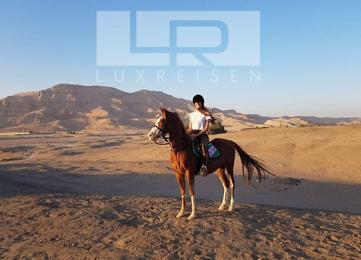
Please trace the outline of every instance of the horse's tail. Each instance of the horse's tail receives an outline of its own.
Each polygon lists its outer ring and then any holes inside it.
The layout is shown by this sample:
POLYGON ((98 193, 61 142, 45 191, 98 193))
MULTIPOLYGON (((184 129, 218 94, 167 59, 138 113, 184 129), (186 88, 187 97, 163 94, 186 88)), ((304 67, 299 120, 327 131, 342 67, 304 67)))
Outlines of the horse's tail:
POLYGON ((253 176, 253 174, 257 173, 258 177, 258 178, 261 182, 265 177, 265 173, 270 173, 268 174, 275 175, 265 168, 265 165, 245 152, 238 144, 234 142, 234 146, 240 157, 242 164, 242 170, 243 176, 248 183, 250 183, 253 176), (247 170, 247 176, 246 178, 245 169, 247 170))

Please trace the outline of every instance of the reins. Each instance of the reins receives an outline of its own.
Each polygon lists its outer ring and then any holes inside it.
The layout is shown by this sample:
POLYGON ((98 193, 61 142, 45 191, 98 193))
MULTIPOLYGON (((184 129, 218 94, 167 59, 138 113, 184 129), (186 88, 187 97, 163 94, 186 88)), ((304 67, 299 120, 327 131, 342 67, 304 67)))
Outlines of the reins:
POLYGON ((172 141, 171 143, 171 139, 178 139, 186 137, 187 135, 186 130, 182 135, 181 133, 181 129, 179 129, 180 136, 171 137, 168 131, 169 137, 166 137, 164 131, 164 125, 161 127, 157 126, 159 125, 154 125, 154 127, 155 127, 161 132, 161 136, 166 143, 159 143, 155 141, 155 144, 160 145, 170 145, 172 151, 176 151, 177 149, 178 148, 174 147, 172 141))
POLYGON ((162 136, 161 136, 164 141, 165 139, 166 143, 158 143, 157 141, 153 142, 158 145, 166 145, 170 144, 169 138, 165 136, 164 131, 163 133, 163 128, 158 127, 160 126, 154 125, 154 127, 155 127, 161 132, 162 136))

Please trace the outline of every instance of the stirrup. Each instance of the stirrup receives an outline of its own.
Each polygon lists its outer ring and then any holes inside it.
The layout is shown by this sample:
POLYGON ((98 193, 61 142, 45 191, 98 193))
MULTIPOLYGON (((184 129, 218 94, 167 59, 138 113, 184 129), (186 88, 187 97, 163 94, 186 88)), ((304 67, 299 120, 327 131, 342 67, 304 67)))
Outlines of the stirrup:
POLYGON ((202 165, 199 172, 201 176, 205 176, 204 177, 208 175, 207 168, 207 166, 206 165, 202 165))

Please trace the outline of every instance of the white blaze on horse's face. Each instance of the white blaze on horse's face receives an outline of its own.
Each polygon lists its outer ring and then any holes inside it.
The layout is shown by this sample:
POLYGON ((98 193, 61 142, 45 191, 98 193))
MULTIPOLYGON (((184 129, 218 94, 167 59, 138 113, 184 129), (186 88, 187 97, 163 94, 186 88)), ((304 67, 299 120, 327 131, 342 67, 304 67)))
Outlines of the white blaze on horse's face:
POLYGON ((160 129, 161 127, 162 129, 163 119, 164 121, 163 117, 159 117, 155 124, 155 125, 150 131, 148 134, 148 139, 149 137, 150 141, 156 141, 162 137, 162 133, 160 129))

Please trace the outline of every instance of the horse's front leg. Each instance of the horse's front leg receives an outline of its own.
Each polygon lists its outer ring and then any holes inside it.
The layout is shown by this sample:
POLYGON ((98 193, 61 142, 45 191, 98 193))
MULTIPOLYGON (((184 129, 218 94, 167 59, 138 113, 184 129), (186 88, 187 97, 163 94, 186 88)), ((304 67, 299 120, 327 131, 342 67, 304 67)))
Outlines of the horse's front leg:
POLYGON ((179 212, 176 216, 176 218, 182 218, 180 217, 184 216, 186 206, 185 191, 185 179, 183 174, 177 172, 176 175, 180 190, 181 196, 181 208, 179 212))
POLYGON ((196 216, 196 209, 195 200, 194 183, 194 175, 188 170, 186 173, 189 185, 189 194, 191 198, 192 209, 191 213, 188 217, 187 219, 190 220, 194 219, 196 216))

